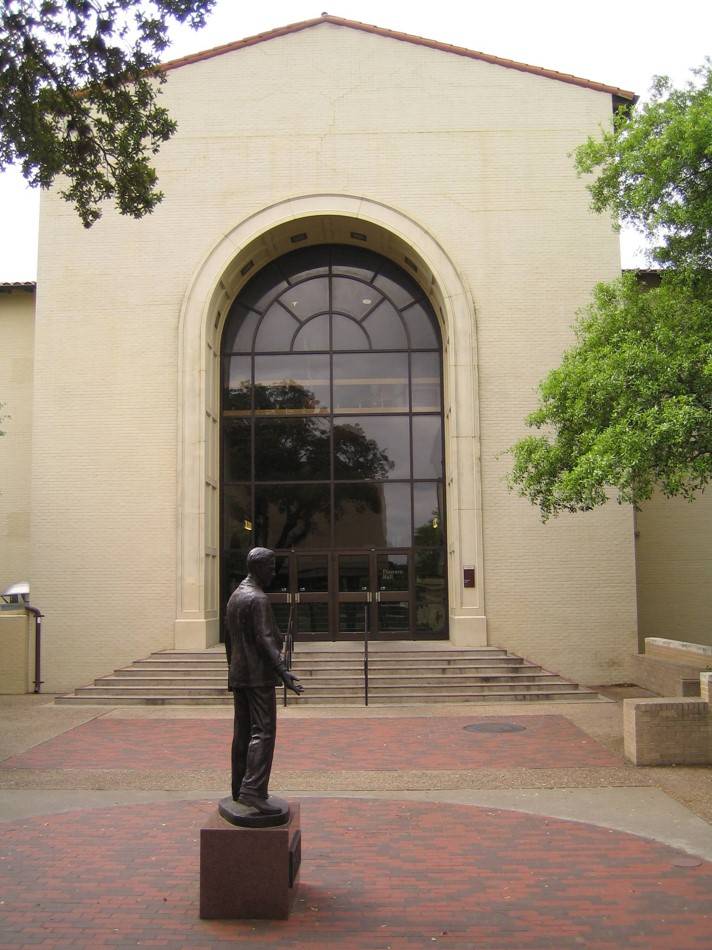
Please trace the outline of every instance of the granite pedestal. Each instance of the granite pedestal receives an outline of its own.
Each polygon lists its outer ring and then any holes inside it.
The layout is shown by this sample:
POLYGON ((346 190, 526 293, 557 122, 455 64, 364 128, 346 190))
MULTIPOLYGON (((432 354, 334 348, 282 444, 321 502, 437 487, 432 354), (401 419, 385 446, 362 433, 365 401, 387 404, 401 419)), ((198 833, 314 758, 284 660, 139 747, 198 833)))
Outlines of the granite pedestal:
POLYGON ((206 919, 260 918, 265 919, 284 919, 288 917, 296 892, 301 856, 301 838, 299 804, 289 804, 289 822, 275 827, 250 828, 233 825, 216 812, 200 830, 200 917, 206 919))

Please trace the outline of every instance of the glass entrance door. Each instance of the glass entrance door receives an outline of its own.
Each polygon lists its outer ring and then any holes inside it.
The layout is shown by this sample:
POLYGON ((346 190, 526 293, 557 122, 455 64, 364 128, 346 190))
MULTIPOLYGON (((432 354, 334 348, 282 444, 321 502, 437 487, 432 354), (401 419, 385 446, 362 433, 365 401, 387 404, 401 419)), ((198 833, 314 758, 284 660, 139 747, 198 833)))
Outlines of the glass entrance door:
POLYGON ((336 596, 335 629, 339 639, 363 639, 367 624, 370 639, 402 639, 411 636, 413 599, 409 552, 374 552, 345 552, 336 554, 338 583, 338 591, 336 596))
POLYGON ((291 614, 293 620, 295 636, 303 641, 329 639, 330 625, 330 559, 328 554, 303 554, 296 552, 277 552, 275 556, 275 576, 270 587, 266 590, 278 625, 282 633, 286 635, 291 614))

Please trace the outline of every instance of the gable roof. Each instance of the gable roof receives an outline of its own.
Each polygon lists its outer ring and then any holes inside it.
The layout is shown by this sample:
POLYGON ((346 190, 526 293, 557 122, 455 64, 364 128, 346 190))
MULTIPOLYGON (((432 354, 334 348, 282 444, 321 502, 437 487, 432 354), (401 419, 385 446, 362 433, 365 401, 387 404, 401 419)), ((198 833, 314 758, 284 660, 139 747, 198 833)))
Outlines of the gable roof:
POLYGON ((247 38, 163 63, 158 69, 166 71, 208 59, 327 23, 360 31, 484 62, 610 94, 614 97, 614 105, 637 102, 638 97, 634 92, 611 86, 565 73, 515 61, 417 36, 330 15, 324 14, 320 17, 298 22, 247 38))

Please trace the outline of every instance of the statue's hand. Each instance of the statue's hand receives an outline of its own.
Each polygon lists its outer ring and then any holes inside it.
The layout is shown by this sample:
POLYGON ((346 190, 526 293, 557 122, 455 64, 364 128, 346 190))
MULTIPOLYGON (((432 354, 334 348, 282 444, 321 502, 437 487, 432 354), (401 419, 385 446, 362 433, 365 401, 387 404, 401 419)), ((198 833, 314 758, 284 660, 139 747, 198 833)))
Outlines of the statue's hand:
POLYGON ((283 682, 289 689, 297 694, 300 694, 304 692, 304 687, 296 676, 289 671, 285 671, 282 675, 283 682))

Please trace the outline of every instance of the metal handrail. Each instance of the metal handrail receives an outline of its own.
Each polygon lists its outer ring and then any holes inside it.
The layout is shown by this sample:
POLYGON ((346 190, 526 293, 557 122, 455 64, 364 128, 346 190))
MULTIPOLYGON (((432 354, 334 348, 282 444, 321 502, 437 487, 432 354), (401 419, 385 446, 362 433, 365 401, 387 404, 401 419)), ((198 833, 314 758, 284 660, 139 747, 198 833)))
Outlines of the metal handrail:
MULTIPOLYGON (((284 659, 287 670, 291 670, 294 652, 294 612, 295 602, 290 594, 290 610, 284 648, 284 659)), ((288 690, 286 684, 283 687, 283 706, 287 707, 287 696, 288 690)))
POLYGON ((369 703, 369 656, 368 652, 369 642, 369 615, 370 599, 371 595, 369 594, 367 600, 364 604, 364 694, 364 703, 367 707, 369 703))

